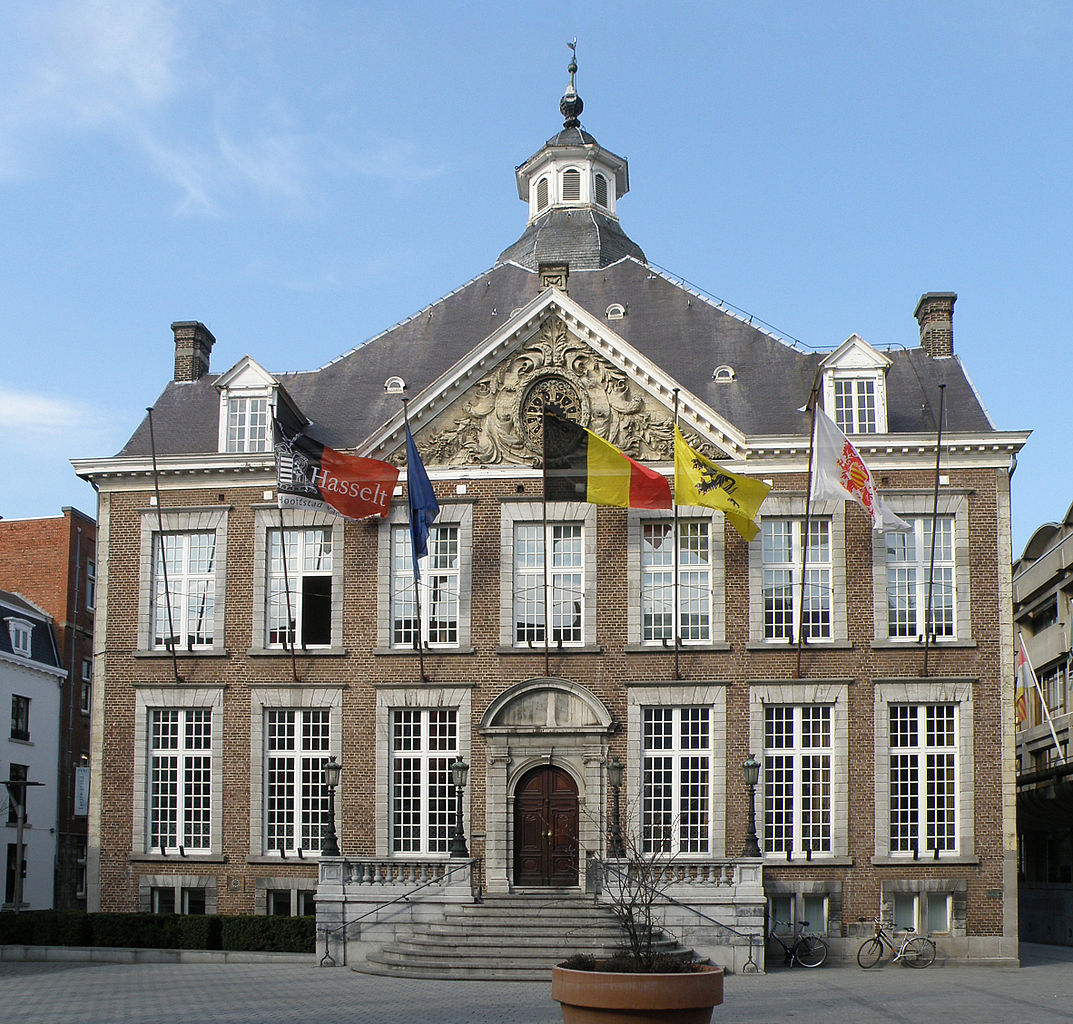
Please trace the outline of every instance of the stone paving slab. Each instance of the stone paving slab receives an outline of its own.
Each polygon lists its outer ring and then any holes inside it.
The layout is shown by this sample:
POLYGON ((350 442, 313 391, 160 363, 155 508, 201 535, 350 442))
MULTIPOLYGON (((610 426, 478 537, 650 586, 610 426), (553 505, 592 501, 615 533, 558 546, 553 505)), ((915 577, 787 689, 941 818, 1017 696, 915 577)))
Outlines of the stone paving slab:
MULTIPOLYGON (((345 968, 322 968, 290 964, 104 964, 92 962, 0 962, 0 1021, 22 1024, 404 1024, 560 1024, 560 1007, 550 997, 550 982, 415 981, 362 975, 345 968)), ((1068 1024, 1073 1017, 1073 948, 1023 945, 1020 968, 938 967, 917 971, 894 964, 864 972, 854 965, 826 965, 816 970, 782 969, 760 976, 731 976, 726 979, 724 1005, 716 1009, 712 1024, 757 1024, 798 1019, 836 1024, 954 1024, 1068 1024)))

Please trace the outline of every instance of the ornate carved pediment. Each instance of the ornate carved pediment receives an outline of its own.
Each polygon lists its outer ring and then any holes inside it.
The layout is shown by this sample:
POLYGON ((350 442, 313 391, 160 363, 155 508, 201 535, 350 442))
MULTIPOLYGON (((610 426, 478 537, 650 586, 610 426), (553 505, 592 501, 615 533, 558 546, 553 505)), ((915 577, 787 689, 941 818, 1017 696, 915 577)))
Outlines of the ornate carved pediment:
POLYGON ((666 460, 673 457, 673 425, 670 410, 654 399, 631 378, 573 335, 558 316, 546 319, 536 334, 421 430, 420 450, 427 465, 519 464, 534 465, 541 460, 540 411, 547 404, 638 460, 666 460))

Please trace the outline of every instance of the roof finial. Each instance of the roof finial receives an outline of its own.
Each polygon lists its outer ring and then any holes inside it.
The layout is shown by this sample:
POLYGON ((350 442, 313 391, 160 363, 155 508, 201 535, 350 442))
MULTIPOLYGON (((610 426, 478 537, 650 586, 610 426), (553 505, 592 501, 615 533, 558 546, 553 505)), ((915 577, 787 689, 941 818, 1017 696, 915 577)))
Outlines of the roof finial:
POLYGON ((564 128, 577 128, 580 124, 579 117, 583 109, 583 102, 576 92, 575 77, 577 71, 576 54, 577 37, 573 41, 567 44, 572 53, 572 57, 568 68, 570 79, 568 86, 560 102, 560 110, 564 117, 564 128))

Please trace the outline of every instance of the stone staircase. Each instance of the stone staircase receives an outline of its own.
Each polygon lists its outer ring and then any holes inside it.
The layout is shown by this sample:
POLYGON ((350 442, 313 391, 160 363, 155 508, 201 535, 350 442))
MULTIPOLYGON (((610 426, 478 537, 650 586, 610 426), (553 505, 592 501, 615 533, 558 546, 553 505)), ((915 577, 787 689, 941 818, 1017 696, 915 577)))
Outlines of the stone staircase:
MULTIPOLYGON (((442 921, 416 926, 410 935, 389 944, 352 968, 358 972, 412 978, 458 979, 548 980, 552 966, 578 951, 605 958, 624 944, 622 928, 609 909, 595 905, 590 897, 573 892, 542 891, 485 896, 483 904, 448 904, 442 921)), ((674 940, 660 936, 658 949, 691 958, 693 951, 682 949, 674 940)))

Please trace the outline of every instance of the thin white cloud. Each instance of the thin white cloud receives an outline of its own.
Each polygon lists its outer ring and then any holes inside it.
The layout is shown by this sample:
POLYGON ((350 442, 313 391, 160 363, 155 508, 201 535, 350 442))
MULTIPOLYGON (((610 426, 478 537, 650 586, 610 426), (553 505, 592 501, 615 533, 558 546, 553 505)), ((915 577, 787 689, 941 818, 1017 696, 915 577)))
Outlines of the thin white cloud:
POLYGON ((105 428, 105 420, 96 407, 90 404, 33 392, 15 390, 8 387, 0 386, 0 428, 24 440, 32 438, 45 439, 60 435, 71 436, 72 432, 95 432, 105 428))

